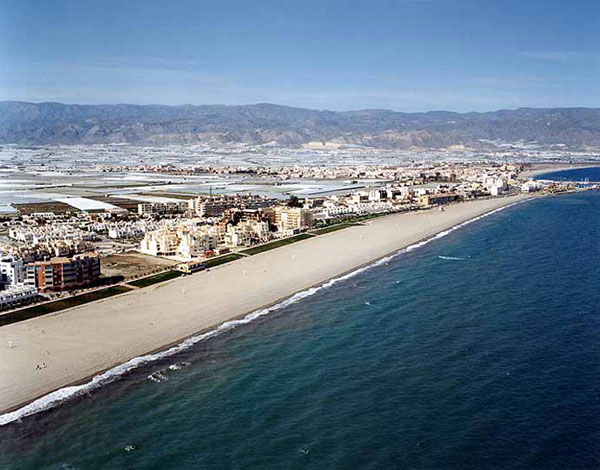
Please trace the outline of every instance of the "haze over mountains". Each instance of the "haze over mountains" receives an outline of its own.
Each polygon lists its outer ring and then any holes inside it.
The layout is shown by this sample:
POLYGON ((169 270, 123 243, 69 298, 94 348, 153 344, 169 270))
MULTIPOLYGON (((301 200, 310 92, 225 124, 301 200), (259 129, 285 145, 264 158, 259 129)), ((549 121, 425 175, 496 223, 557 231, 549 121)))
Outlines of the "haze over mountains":
POLYGON ((287 147, 300 146, 309 142, 329 142, 389 149, 446 148, 457 145, 477 149, 492 149, 504 143, 535 142, 543 148, 564 148, 572 150, 600 150, 600 109, 584 108, 524 108, 481 113, 460 113, 441 111, 421 113, 405 113, 386 110, 366 110, 339 112, 315 110, 268 104, 229 106, 220 105, 180 106, 148 105, 69 105, 58 103, 37 103, 5 101, 0 103, 0 143, 37 144, 70 144, 127 143, 143 145, 159 145, 175 143, 242 143, 259 144, 275 143, 287 147))

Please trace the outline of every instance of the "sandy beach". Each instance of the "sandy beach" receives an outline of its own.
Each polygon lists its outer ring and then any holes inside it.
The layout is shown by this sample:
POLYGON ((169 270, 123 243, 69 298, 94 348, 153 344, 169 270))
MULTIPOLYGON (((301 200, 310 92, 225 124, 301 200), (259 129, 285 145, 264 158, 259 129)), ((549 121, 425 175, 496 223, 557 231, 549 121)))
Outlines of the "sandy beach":
POLYGON ((62 387, 89 379, 93 375, 144 354, 172 345, 185 338, 290 296, 311 286, 317 285, 482 214, 529 197, 519 196, 482 200, 448 206, 445 211, 434 210, 385 216, 351 228, 319 236, 240 260, 206 271, 75 308, 0 328, 0 413, 8 412, 62 387), (42 370, 36 369, 36 364, 47 364, 42 370))

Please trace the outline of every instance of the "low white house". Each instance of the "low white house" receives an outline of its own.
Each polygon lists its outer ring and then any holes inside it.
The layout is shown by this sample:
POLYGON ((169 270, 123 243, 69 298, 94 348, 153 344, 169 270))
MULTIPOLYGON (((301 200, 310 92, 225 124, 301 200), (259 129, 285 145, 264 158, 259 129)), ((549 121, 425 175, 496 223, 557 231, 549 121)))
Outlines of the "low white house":
POLYGON ((4 310, 10 308, 25 304, 30 303, 36 299, 38 291, 35 287, 21 284, 9 287, 8 289, 0 291, 0 309, 4 310))
POLYGON ((529 181, 528 181, 521 185, 521 191, 524 192, 533 192, 538 191, 542 189, 542 184, 537 181, 533 180, 529 181))

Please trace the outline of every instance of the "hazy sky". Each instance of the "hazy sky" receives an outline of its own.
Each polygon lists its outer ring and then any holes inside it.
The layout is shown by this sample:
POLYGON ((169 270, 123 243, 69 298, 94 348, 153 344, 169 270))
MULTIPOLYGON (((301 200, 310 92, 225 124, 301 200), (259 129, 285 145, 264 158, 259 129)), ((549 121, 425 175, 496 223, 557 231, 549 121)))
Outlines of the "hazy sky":
POLYGON ((401 111, 448 110, 464 111, 522 107, 585 106, 600 107, 600 0, 373 0, 367 1, 313 0, 113 1, 0 0, 0 100, 55 101, 79 103, 239 104, 265 102, 324 109, 388 108, 401 111))

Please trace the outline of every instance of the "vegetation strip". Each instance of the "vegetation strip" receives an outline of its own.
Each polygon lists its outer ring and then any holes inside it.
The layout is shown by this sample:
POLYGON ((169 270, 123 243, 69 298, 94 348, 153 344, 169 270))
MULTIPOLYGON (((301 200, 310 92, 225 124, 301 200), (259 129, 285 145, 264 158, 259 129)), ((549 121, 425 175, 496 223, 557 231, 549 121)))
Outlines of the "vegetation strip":
POLYGON ((167 271, 162 273, 148 277, 143 278, 133 281, 128 282, 128 284, 136 287, 141 288, 172 279, 179 277, 184 273, 177 271, 167 271))
POLYGON ((203 265, 207 268, 211 268, 223 264, 242 258, 243 256, 236 253, 232 253, 227 255, 209 259, 203 262, 203 265))
POLYGON ((64 299, 54 301, 4 314, 0 315, 0 326, 2 326, 33 318, 84 304, 116 295, 131 291, 133 289, 123 286, 114 286, 106 289, 99 290, 79 295, 64 299))
POLYGON ((356 225, 357 224, 343 223, 342 224, 338 224, 324 227, 319 229, 313 230, 312 229, 311 233, 317 235, 321 235, 340 230, 356 225))
POLYGON ((253 255, 261 253, 273 249, 313 237, 314 235, 306 233, 301 233, 301 234, 291 237, 279 240, 273 242, 258 246, 240 252, 249 255, 253 255))

